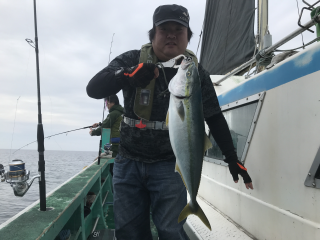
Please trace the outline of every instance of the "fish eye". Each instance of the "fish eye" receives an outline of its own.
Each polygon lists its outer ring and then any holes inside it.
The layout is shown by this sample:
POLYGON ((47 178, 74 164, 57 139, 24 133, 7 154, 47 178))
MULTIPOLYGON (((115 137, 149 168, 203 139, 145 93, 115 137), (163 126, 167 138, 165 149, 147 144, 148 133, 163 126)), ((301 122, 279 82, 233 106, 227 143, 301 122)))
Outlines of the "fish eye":
POLYGON ((190 70, 188 73, 187 71, 187 76, 190 76, 191 74, 190 70))

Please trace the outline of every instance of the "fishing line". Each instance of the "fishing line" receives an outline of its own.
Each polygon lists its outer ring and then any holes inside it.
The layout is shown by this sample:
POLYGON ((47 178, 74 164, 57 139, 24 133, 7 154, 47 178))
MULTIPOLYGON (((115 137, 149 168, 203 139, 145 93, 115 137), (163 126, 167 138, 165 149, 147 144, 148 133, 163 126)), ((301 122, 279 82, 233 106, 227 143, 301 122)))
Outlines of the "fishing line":
MULTIPOLYGON (((99 145, 98 160, 98 165, 100 165, 100 159, 102 144, 102 133, 103 129, 101 125, 101 135, 99 145)), ((110 49, 109 56, 108 66, 110 63, 110 59, 112 47, 113 40, 115 33, 113 33, 110 49)), ((103 102, 104 102, 103 105, 103 110, 102 123, 104 120, 104 114, 106 106, 106 102, 104 97, 103 102)))
MULTIPOLYGON (((205 20, 206 12, 205 12, 203 20, 203 22, 200 35, 199 36, 199 40, 197 49, 196 56, 197 56, 198 51, 201 40, 202 35, 205 22, 205 20)), ((208 2, 206 2, 205 10, 206 8, 207 10, 207 6, 208 2)))
POLYGON ((201 32, 199 36, 199 40, 197 49, 196 56, 197 56, 198 51, 201 40, 203 30, 201 30, 201 32))
MULTIPOLYGON (((9 162, 11 158, 12 145, 13 143, 14 132, 15 128, 16 118, 18 102, 22 95, 23 95, 23 91, 22 92, 19 96, 16 103, 16 108, 15 112, 14 123, 12 135, 10 150, 9 157, 9 162)), ((28 57, 27 66, 25 72, 24 82, 25 84, 26 80, 29 64, 30 60, 30 50, 32 49, 29 49, 28 53, 28 57)), ((33 43, 33 41, 29 39, 25 39, 29 44, 30 45, 33 47, 30 43, 30 42, 33 43)), ((22 89, 24 90, 25 88, 23 87, 22 89)))
POLYGON ((13 139, 14 133, 16 120, 16 116, 17 110, 18 102, 21 96, 19 96, 18 100, 17 98, 16 107, 14 121, 14 123, 12 135, 11 144, 10 149, 9 160, 9 162, 11 158, 11 154, 13 139))
MULTIPOLYGON (((51 106, 50 111, 50 131, 52 135, 52 100, 50 95, 49 93, 49 97, 51 105, 49 106, 51 106)), ((54 139, 53 139, 56 144, 57 144, 61 151, 62 150, 63 150, 56 140, 54 139)), ((49 139, 50 141, 50 138, 49 139)))
MULTIPOLYGON (((28 71, 29 66, 30 58, 31 49, 29 47, 28 54, 28 58, 27 65, 25 73, 24 82, 24 86, 27 84, 25 84, 26 82, 28 71)), ((22 96, 26 88, 24 87, 22 89, 22 93, 20 93, 20 96, 22 96)))
POLYGON ((205 20, 204 18, 203 23, 200 35, 199 36, 199 40, 197 50, 196 55, 196 57, 199 49, 199 46, 200 44, 203 31, 203 29, 205 20))
POLYGON ((114 32, 113 34, 111 43, 109 56, 109 60, 108 65, 110 62, 110 57, 112 52, 111 52, 113 40, 113 38, 115 34, 114 32))
MULTIPOLYGON (((60 149, 61 150, 63 150, 56 140, 54 139, 53 139, 60 149)), ((47 138, 50 140, 52 138, 47 138)))
MULTIPOLYGON (((160 65, 163 73, 165 82, 167 85, 168 86, 169 86, 168 82, 166 78, 166 74, 165 73, 163 64, 160 62, 156 64, 160 65)), ((169 91, 168 87, 167 89, 158 94, 157 98, 158 97, 159 98, 164 95, 168 92, 169 92, 169 91)))
MULTIPOLYGON (((51 105, 50 114, 50 131, 52 135, 52 102, 50 94, 49 96, 51 105)), ((55 139, 53 139, 60 149, 61 150, 63 149, 61 147, 55 139)), ((50 137, 49 140, 51 139, 50 137)))
MULTIPOLYGON (((44 139, 53 137, 54 136, 60 135, 66 133, 72 132, 74 131, 90 128, 94 126, 88 126, 86 127, 76 129, 63 132, 52 135, 45 137, 44 138, 44 139)), ((13 153, 13 154, 18 151, 27 146, 33 143, 37 142, 37 140, 32 142, 31 142, 18 149, 14 152, 13 153)))
MULTIPOLYGON (((52 101, 50 91, 47 91, 47 90, 45 87, 44 90, 47 94, 50 100, 50 131, 52 135, 52 101)), ((43 62, 43 67, 44 71, 42 71, 46 73, 47 66, 46 63, 46 54, 44 45, 41 43, 42 44, 38 44, 42 47, 43 51, 43 55, 42 55, 44 59, 43 62)), ((56 140, 54 139, 53 139, 56 144, 57 144, 61 151, 62 150, 63 150, 56 140)), ((48 139, 50 139, 49 136, 48 139)))

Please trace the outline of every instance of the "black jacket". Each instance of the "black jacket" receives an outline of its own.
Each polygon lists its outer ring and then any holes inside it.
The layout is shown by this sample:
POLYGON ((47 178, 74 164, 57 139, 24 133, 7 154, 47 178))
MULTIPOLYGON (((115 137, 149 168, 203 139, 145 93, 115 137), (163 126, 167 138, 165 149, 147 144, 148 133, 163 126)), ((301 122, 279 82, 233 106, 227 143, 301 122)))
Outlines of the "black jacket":
MULTIPOLYGON (((122 122, 121 125, 121 140, 119 150, 119 154, 123 156, 137 161, 150 162, 170 160, 176 160, 170 143, 168 131, 162 130, 141 130, 137 128, 131 127, 122 122)), ((201 81, 203 106, 204 116, 207 123, 214 138, 225 156, 229 159, 234 159, 236 156, 229 129, 225 120, 221 112, 218 100, 208 72, 199 63, 198 70, 201 81)), ((122 67, 126 68, 138 65, 139 63, 140 50, 133 50, 122 54, 114 59, 111 63, 92 78, 88 84, 87 89, 87 94, 93 98, 100 99, 110 95, 118 93, 121 89, 121 84, 115 80, 115 71, 122 67)), ((150 121, 165 121, 166 116, 169 104, 169 94, 160 97, 156 97, 167 88, 162 71, 160 71, 160 74, 156 81, 154 92, 153 106, 150 121)), ((134 119, 138 119, 133 110, 136 89, 127 84, 123 89, 125 116, 134 119)), ((168 81, 171 80, 178 70, 174 69, 165 68, 165 73, 168 81)))

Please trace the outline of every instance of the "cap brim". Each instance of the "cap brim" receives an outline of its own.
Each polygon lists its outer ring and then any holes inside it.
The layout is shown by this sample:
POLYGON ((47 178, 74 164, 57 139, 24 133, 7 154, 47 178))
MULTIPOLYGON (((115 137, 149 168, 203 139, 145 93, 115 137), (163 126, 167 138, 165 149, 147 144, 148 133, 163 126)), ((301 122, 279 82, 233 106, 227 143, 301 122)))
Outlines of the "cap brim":
POLYGON ((178 22, 179 23, 186 27, 190 26, 188 25, 189 24, 180 20, 174 19, 165 19, 167 20, 162 20, 157 22, 156 24, 155 22, 155 26, 158 26, 163 23, 170 21, 178 22))

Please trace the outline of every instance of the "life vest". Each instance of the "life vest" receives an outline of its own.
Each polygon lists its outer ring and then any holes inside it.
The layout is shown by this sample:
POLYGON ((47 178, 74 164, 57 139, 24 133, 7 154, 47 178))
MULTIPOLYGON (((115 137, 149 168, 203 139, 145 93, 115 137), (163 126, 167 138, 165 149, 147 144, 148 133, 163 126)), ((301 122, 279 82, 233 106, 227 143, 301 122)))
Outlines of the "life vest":
MULTIPOLYGON (((136 92, 134 106, 134 113, 141 119, 143 119, 149 121, 151 115, 154 96, 155 79, 152 79, 149 85, 142 89, 141 87, 136 88, 136 92)), ((151 42, 142 46, 139 61, 139 63, 152 63, 156 64, 158 61, 158 59, 154 53, 151 42)), ((195 54, 191 51, 187 49, 186 50, 184 54, 186 56, 192 57, 192 58, 198 68, 198 60, 195 54)))

